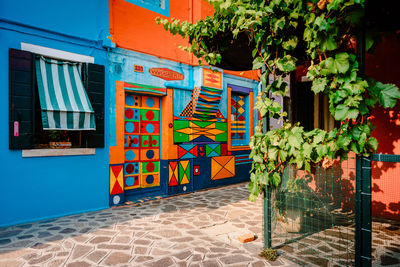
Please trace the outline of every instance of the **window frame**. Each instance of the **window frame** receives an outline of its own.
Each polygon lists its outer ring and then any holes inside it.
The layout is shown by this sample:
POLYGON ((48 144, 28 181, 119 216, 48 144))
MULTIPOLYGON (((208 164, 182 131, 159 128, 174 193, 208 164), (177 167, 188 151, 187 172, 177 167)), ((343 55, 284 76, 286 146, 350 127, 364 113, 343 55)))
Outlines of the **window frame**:
POLYGON ((249 145, 232 145, 231 136, 231 104, 232 92, 240 94, 246 96, 246 99, 248 110, 246 118, 246 132, 248 135, 248 143, 254 131, 253 115, 253 92, 251 88, 239 86, 231 84, 227 84, 227 97, 228 101, 227 110, 227 126, 228 132, 227 130, 228 138, 228 151, 244 150, 248 150, 250 149, 249 145))
MULTIPOLYGON (((92 146, 87 144, 84 146, 73 148, 58 149, 44 148, 30 148, 15 146, 12 147, 10 142, 10 150, 21 150, 22 157, 32 157, 55 156, 88 155, 96 154, 96 148, 104 147, 104 140, 103 141, 103 145, 97 143, 92 146)), ((22 42, 20 51, 30 52, 34 55, 41 55, 61 60, 72 61, 96 66, 94 63, 94 57, 73 53, 56 49, 36 45, 22 42)), ((104 123, 104 116, 105 104, 103 100, 103 113, 99 115, 99 119, 103 125, 104 123)), ((36 81, 36 77, 34 74, 35 70, 32 70, 34 77, 32 77, 32 87, 36 87, 35 85, 36 81)), ((104 101, 105 87, 105 77, 103 77, 103 99, 104 101)), ((35 124, 39 118, 35 115, 32 119, 32 123, 35 124)), ((32 139, 35 132, 35 126, 32 127, 32 139)), ((36 97, 37 91, 35 88, 32 97, 36 97)), ((85 133, 95 135, 100 133, 94 131, 90 133, 85 133)), ((104 138, 104 126, 100 130, 104 138)), ((32 144, 27 146, 34 146, 34 140, 31 140, 32 144)), ((33 105, 35 104, 36 99, 32 99, 33 105)), ((35 106, 33 106, 33 114, 35 114, 35 106)), ((11 95, 11 87, 10 87, 9 95, 11 95)), ((90 90, 86 88, 88 95, 90 90)), ((88 79, 87 76, 83 82, 88 79)), ((9 127, 12 127, 10 120, 10 123, 9 127)), ((98 65, 103 68, 105 66, 98 65)), ((11 86, 11 81, 9 81, 10 85, 11 86)), ((85 66, 86 68, 90 66, 85 66)), ((83 131, 78 131, 82 133, 83 131)))

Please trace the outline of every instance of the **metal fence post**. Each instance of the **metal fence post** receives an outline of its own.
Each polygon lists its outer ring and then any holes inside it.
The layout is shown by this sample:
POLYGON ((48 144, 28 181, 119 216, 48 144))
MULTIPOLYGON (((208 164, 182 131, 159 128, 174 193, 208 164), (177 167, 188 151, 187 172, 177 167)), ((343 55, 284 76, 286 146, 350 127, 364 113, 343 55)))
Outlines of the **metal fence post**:
POLYGON ((372 262, 371 252, 372 242, 372 218, 371 185, 371 157, 367 157, 357 156, 356 161, 356 209, 355 246, 355 266, 366 267, 371 266, 372 262))
POLYGON ((271 189, 267 187, 266 187, 264 191, 264 201, 263 205, 264 221, 264 249, 269 248, 271 248, 271 242, 272 244, 271 235, 271 221, 272 217, 271 208, 271 189))

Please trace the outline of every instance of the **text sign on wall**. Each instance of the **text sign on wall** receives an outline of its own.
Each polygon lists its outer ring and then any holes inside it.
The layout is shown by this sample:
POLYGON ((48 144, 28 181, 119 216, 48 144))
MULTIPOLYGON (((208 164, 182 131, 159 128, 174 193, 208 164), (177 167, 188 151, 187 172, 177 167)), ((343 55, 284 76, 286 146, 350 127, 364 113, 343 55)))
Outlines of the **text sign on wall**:
POLYGON ((184 79, 184 75, 178 72, 171 70, 167 68, 150 68, 149 71, 149 73, 153 76, 166 80, 182 80, 184 79))

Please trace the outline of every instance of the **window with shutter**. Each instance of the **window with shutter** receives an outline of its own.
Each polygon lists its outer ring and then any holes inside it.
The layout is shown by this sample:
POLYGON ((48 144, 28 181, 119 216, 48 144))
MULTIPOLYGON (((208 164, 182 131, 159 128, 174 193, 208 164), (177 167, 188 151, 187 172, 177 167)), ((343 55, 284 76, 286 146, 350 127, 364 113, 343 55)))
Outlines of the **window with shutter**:
POLYGON ((73 147, 77 148, 98 147, 104 147, 104 66, 90 63, 68 62, 47 58, 24 51, 10 49, 9 56, 9 71, 10 75, 9 82, 9 149, 48 148, 66 148, 73 147))

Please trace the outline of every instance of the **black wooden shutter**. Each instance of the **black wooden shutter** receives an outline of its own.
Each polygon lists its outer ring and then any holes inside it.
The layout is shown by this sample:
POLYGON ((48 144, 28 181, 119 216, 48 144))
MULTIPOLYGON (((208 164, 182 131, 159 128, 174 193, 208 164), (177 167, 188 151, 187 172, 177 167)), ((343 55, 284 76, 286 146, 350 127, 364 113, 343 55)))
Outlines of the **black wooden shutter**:
POLYGON ((33 148, 34 116, 34 102, 35 98, 34 73, 34 55, 30 52, 13 49, 9 49, 9 149, 18 149, 33 148), (16 127, 18 128, 18 134, 13 133, 16 127))
POLYGON ((105 80, 105 69, 103 65, 98 65, 89 63, 85 65, 84 72, 85 73, 84 78, 85 87, 90 101, 92 106, 95 113, 95 117, 96 131, 82 131, 83 141, 83 146, 90 147, 104 147, 104 102, 105 80))

